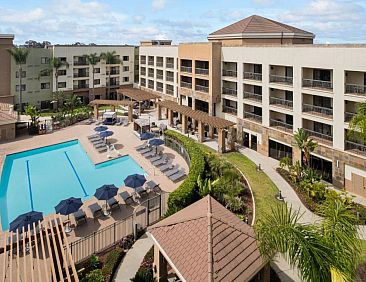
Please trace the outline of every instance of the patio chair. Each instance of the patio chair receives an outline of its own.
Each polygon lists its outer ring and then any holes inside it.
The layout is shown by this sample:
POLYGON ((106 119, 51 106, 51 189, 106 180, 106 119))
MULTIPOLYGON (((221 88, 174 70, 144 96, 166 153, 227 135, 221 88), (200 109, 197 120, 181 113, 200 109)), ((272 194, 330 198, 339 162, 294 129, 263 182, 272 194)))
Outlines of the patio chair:
POLYGON ((164 155, 161 159, 156 161, 152 162, 153 165, 157 167, 163 165, 167 164, 169 160, 170 159, 166 156, 168 155, 164 155))
POLYGON ((90 140, 97 138, 100 138, 99 134, 96 133, 88 136, 86 137, 90 140))
POLYGON ((148 191, 159 192, 161 191, 159 184, 156 183, 152 180, 151 180, 147 182, 146 181, 145 186, 148 191))
POLYGON ((146 158, 151 158, 156 156, 157 155, 155 151, 156 150, 152 150, 144 154, 141 154, 146 158))
POLYGON ((170 170, 169 170, 166 172, 165 173, 166 176, 169 177, 178 172, 179 170, 179 166, 177 165, 175 165, 174 168, 173 168, 170 170))
POLYGON ((148 147, 148 148, 141 150, 140 153, 141 154, 143 155, 153 150, 151 147, 148 147))
POLYGON ((95 149, 99 149, 107 146, 106 145, 105 141, 104 140, 103 142, 95 144, 93 144, 95 148, 95 149))
POLYGON ((147 148, 148 144, 146 140, 144 143, 134 148, 137 150, 138 151, 139 151, 147 148))
POLYGON ((158 153, 158 154, 150 159, 151 164, 152 163, 157 161, 163 158, 163 156, 166 156, 160 153, 158 153))
POLYGON ((128 205, 132 205, 136 202, 132 199, 134 198, 126 191, 124 191, 119 194, 127 206, 128 205))
POLYGON ((87 220, 85 212, 82 210, 80 209, 74 213, 73 214, 75 219, 76 225, 77 226, 81 225, 82 224, 87 222, 87 220))
POLYGON ((178 181, 178 180, 186 175, 184 169, 179 170, 177 173, 176 173, 171 176, 168 176, 170 180, 174 182, 178 181))
POLYGON ((108 200, 107 201, 108 207, 109 205, 110 210, 113 210, 118 208, 119 209, 120 207, 119 202, 113 197, 108 200))
POLYGON ((148 196, 148 194, 145 188, 141 186, 142 187, 137 187, 135 190, 137 194, 138 192, 139 197, 140 195, 140 201, 142 197, 143 198, 147 198, 148 196))
POLYGON ((167 163, 159 167, 160 171, 163 172, 167 171, 173 168, 174 167, 172 163, 167 163))
POLYGON ((103 213, 102 209, 98 203, 95 203, 89 206, 88 207, 92 214, 95 221, 98 217, 99 217, 103 215, 103 213))
POLYGON ((103 139, 99 137, 100 138, 96 138, 89 140, 93 145, 104 142, 104 140, 103 139))
POLYGON ((102 146, 104 147, 97 148, 95 149, 99 152, 97 153, 103 153, 108 151, 106 150, 108 150, 106 145, 102 146))

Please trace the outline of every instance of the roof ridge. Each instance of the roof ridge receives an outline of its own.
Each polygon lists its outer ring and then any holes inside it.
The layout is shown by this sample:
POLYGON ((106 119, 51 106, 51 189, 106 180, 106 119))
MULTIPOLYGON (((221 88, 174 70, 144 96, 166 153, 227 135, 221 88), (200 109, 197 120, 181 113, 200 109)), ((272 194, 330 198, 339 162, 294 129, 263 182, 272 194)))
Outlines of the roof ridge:
POLYGON ((213 257, 213 247, 212 240, 213 242, 212 233, 212 216, 211 201, 211 197, 209 194, 207 197, 207 214, 208 242, 208 281, 211 282, 214 280, 213 277, 214 272, 213 265, 214 262, 213 257))
MULTIPOLYGON (((247 23, 245 27, 242 31, 242 33, 245 33, 246 30, 256 16, 257 15, 253 15, 249 17, 249 21, 247 23)), ((245 19, 245 18, 241 20, 242 21, 246 20, 245 19)))
POLYGON ((164 224, 160 224, 158 223, 148 228, 151 229, 149 230, 162 227, 166 227, 183 223, 196 220, 198 219, 205 218, 208 216, 204 214, 205 215, 200 215, 192 217, 190 217, 177 221, 170 223, 164 224))

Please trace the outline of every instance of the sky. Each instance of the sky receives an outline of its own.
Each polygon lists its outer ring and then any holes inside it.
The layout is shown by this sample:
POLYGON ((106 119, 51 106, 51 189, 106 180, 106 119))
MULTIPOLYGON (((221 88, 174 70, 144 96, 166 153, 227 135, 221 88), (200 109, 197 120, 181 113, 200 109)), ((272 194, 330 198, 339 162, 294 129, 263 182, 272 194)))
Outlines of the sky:
POLYGON ((315 43, 366 43, 366 0, 259 0, 107 0, 6 0, 0 0, 0 34, 15 34, 15 44, 24 44, 26 40, 49 41, 53 44, 71 44, 76 42, 102 44, 138 44, 140 40, 155 39, 171 39, 174 43, 200 41, 206 41, 208 34, 248 16, 256 14, 306 30, 316 34, 315 43))

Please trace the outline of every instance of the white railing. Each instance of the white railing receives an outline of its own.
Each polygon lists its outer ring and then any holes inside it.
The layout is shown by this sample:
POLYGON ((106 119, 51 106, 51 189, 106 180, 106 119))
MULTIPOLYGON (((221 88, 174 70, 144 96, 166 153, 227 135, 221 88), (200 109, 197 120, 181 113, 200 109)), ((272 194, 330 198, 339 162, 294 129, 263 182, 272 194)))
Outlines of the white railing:
POLYGON ((156 77, 158 79, 163 80, 163 75, 161 74, 157 74, 156 77))
POLYGON ((166 68, 174 69, 174 63, 171 63, 167 62, 166 64, 166 68))
POLYGON ((166 80, 169 81, 175 82, 174 81, 174 76, 166 76, 166 80))
POLYGON ((163 62, 161 62, 157 61, 156 64, 157 67, 163 67, 163 62))

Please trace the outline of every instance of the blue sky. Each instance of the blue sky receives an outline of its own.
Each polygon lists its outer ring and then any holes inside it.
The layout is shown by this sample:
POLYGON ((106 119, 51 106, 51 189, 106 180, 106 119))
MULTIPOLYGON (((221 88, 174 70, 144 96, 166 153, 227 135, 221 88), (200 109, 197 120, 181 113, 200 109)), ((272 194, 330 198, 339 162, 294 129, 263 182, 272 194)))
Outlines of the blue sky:
POLYGON ((136 44, 143 39, 172 39, 175 43, 197 41, 206 41, 207 34, 238 20, 254 14, 260 15, 292 25, 316 33, 316 43, 366 43, 366 0, 312 0, 308 1, 302 0, 191 0, 111 0, 107 1, 97 0, 46 0, 8 1, 0 0, 0 33, 15 33, 15 44, 22 44, 29 39, 40 41, 47 40, 54 44, 81 42, 85 43, 110 44, 136 44))

